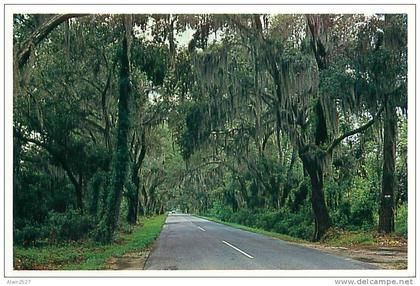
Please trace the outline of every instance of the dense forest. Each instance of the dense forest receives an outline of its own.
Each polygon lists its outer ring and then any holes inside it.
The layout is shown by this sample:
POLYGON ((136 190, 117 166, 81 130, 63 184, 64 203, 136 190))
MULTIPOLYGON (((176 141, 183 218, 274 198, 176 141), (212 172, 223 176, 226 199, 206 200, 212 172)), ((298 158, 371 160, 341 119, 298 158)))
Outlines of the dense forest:
POLYGON ((86 239, 106 244, 112 242, 117 230, 137 223, 139 218, 174 210, 207 216, 311 240, 320 240, 330 229, 361 230, 407 235, 407 16, 403 14, 369 15, 356 14, 312 15, 200 14, 154 15, 14 14, 13 173, 13 243, 22 246, 86 239))

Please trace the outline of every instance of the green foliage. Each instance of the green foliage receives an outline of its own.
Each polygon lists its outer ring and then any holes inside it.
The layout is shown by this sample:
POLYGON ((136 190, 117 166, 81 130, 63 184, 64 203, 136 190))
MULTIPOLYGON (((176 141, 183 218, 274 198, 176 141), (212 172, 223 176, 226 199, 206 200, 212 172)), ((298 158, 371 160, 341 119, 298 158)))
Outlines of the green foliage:
POLYGON ((14 228, 13 236, 14 244, 14 245, 18 245, 26 247, 36 245, 39 241, 48 237, 48 228, 42 225, 37 225, 29 224, 19 228, 14 228))
POLYGON ((70 240, 76 241, 85 238, 89 235, 91 230, 94 228, 95 222, 92 217, 85 215, 81 215, 78 211, 70 210, 65 213, 60 213, 50 212, 47 223, 48 233, 48 238, 50 242, 60 242, 70 240))
POLYGON ((218 201, 217 201, 213 203, 213 205, 212 209, 209 210, 208 215, 208 216, 216 218, 223 221, 229 221, 233 214, 232 210, 230 208, 226 208, 226 206, 220 202, 218 201))
POLYGON ((132 50, 133 64, 139 67, 155 85, 162 85, 164 81, 167 71, 169 59, 168 53, 169 53, 168 49, 164 46, 158 44, 138 41, 135 39, 133 43, 136 48, 132 50))
POLYGON ((334 208, 332 212, 332 216, 336 226, 344 229, 351 230, 362 229, 366 230, 374 228, 376 224, 375 217, 378 208, 377 199, 377 194, 371 189, 368 181, 358 177, 354 177, 351 184, 344 194, 336 194, 341 192, 339 191, 340 186, 331 181, 326 188, 327 195, 328 194, 340 195, 344 197, 340 201, 334 208))
POLYGON ((395 228, 395 233, 398 235, 405 236, 403 237, 407 238, 408 230, 408 206, 406 203, 399 206, 396 213, 395 228))
POLYGON ((204 216, 203 218, 219 223, 220 223, 234 227, 240 229, 252 232, 259 233, 264 235, 281 239, 287 241, 301 243, 308 242, 305 240, 301 239, 287 235, 278 233, 276 232, 272 232, 261 229, 246 226, 235 223, 223 221, 213 217, 206 217, 204 216))
POLYGON ((26 247, 32 245, 41 245, 46 242, 50 244, 55 244, 70 241, 76 241, 87 238, 89 236, 95 225, 95 220, 91 217, 87 215, 83 215, 72 209, 71 209, 63 213, 58 213, 53 211, 49 212, 43 223, 41 224, 33 222, 25 224, 23 227, 14 227, 14 244, 24 246, 26 247))
MULTIPOLYGON (((222 220, 307 239, 312 237, 315 208, 311 205, 312 189, 325 193, 326 206, 335 226, 345 231, 376 229, 383 160, 383 117, 364 132, 347 137, 332 151, 332 160, 325 156, 325 150, 337 136, 353 130, 369 121, 388 96, 397 109, 398 123, 396 174, 398 189, 395 196, 397 233, 406 235, 408 189, 407 180, 407 16, 389 14, 384 18, 359 15, 263 15, 181 15, 135 15, 131 46, 120 47, 124 34, 123 15, 96 15, 75 18, 54 28, 40 44, 34 46, 27 64, 15 72, 13 104, 14 158, 13 177, 14 245, 26 246, 86 239, 91 232, 98 240, 110 241, 115 228, 128 234, 133 229, 123 221, 131 198, 139 209, 138 214, 148 216, 170 209, 207 214, 222 220), (319 26, 315 34, 311 33, 307 16, 313 16, 319 26), (193 38, 188 45, 179 38, 187 30, 193 30, 193 38), (141 150, 145 150, 144 162, 136 166, 141 150)), ((14 15, 14 47, 19 49, 51 15, 19 15, 14 15)))
POLYGON ((184 126, 179 134, 178 143, 181 147, 182 156, 185 160, 189 159, 194 152, 196 150, 205 142, 209 135, 208 124, 204 117, 205 111, 203 105, 198 103, 192 103, 184 107, 186 108, 185 113, 184 126))
POLYGON ((80 243, 68 243, 59 245, 24 248, 20 246, 15 246, 13 250, 14 254, 14 269, 25 270, 38 270, 42 269, 55 270, 73 269, 82 270, 97 270, 106 268, 106 263, 110 258, 121 256, 125 253, 135 251, 140 251, 151 244, 159 234, 166 218, 165 214, 150 218, 143 218, 130 234, 123 233, 118 236, 119 243, 110 245, 102 246, 88 241, 80 243))
POLYGON ((322 241, 328 245, 335 246, 344 246, 346 247, 356 245, 371 245, 375 243, 375 239, 374 235, 370 232, 338 232, 333 229, 324 236, 322 241))
POLYGON ((312 216, 310 208, 311 207, 305 206, 304 211, 297 213, 293 213, 286 209, 286 210, 273 211, 259 210, 254 211, 247 209, 241 209, 236 212, 232 212, 229 208, 224 208, 222 204, 216 204, 209 211, 205 216, 213 217, 219 220, 233 223, 255 228, 287 235, 307 240, 311 240, 313 233, 312 216))

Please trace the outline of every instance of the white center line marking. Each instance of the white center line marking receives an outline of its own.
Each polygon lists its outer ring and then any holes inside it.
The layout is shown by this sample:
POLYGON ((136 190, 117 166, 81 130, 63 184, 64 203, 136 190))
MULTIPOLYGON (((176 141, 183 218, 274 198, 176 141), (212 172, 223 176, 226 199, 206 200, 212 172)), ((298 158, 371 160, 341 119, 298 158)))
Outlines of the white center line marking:
POLYGON ((199 226, 198 227, 199 229, 203 231, 207 231, 206 230, 199 226))
POLYGON ((249 258, 253 259, 254 257, 241 250, 238 248, 223 240, 222 242, 227 245, 231 247, 241 253, 249 258))

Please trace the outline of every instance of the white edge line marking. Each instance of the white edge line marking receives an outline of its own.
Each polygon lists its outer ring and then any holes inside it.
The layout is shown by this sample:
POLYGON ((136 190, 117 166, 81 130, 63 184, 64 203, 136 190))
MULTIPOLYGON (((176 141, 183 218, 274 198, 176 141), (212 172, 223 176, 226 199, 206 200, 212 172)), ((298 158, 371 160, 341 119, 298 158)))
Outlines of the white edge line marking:
POLYGON ((203 231, 207 231, 206 230, 199 226, 198 227, 199 229, 203 231))
POLYGON ((253 259, 254 257, 241 250, 238 248, 223 240, 222 241, 222 242, 236 250, 249 258, 253 259))

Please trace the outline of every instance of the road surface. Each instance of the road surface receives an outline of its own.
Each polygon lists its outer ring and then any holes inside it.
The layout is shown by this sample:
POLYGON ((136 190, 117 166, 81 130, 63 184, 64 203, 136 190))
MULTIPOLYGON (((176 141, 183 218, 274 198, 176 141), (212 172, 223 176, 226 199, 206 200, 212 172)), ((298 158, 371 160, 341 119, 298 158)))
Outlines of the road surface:
POLYGON ((287 242, 274 238, 234 228, 189 215, 179 214, 169 214, 167 219, 151 253, 145 265, 145 270, 275 270, 298 269, 302 270, 311 269, 375 269, 376 267, 370 264, 334 255, 314 249, 287 242))

